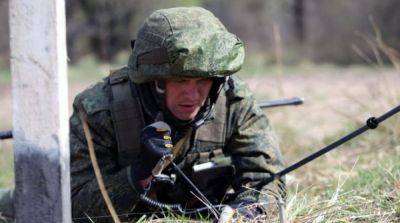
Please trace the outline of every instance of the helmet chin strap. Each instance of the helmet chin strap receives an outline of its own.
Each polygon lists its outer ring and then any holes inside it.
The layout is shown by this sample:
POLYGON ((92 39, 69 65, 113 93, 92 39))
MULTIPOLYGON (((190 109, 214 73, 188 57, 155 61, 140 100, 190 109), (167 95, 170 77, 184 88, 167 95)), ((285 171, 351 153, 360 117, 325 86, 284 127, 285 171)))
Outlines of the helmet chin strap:
POLYGON ((197 129, 199 127, 211 116, 214 109, 215 104, 218 97, 225 84, 229 78, 230 77, 224 77, 226 78, 221 78, 213 80, 213 84, 206 102, 206 106, 208 107, 208 109, 206 108, 206 112, 201 112, 201 110, 198 112, 201 114, 196 115, 196 118, 191 122, 191 126, 193 129, 197 129))
POLYGON ((158 94, 165 94, 165 81, 160 81, 156 80, 155 82, 154 80, 155 89, 158 94))

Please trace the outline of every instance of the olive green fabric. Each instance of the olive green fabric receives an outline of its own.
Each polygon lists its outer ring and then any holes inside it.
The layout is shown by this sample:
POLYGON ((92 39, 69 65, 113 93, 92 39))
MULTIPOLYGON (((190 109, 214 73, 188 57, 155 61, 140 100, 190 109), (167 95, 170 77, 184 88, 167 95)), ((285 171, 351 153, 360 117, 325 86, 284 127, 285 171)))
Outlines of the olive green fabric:
MULTIPOLYGON (((236 77, 231 77, 219 97, 226 97, 226 104, 219 103, 215 106, 225 106, 226 115, 222 118, 217 112, 196 131, 192 135, 193 140, 187 143, 187 150, 182 157, 178 157, 176 161, 187 174, 193 165, 208 161, 192 154, 222 150, 225 157, 229 157, 235 169, 234 175, 229 181, 225 181, 225 186, 231 186, 235 192, 227 203, 239 203, 244 200, 269 204, 274 202, 266 195, 284 196, 284 182, 278 181, 264 186, 261 193, 247 189, 261 180, 282 169, 283 165, 280 153, 267 118, 263 112, 257 107, 254 97, 246 85, 236 77), (200 131, 203 131, 216 122, 225 122, 225 127, 222 131, 226 138, 223 144, 212 139, 202 138, 197 137, 200 131)), ((74 219, 91 217, 98 222, 111 220, 106 218, 97 219, 96 216, 109 215, 97 184, 90 159, 81 123, 78 116, 79 111, 87 114, 90 128, 95 146, 96 155, 98 160, 107 190, 116 209, 117 213, 121 214, 148 211, 142 204, 138 204, 139 199, 137 191, 130 185, 130 165, 125 167, 118 164, 118 151, 112 119, 110 113, 110 86, 107 78, 92 87, 82 92, 76 97, 73 105, 74 111, 70 121, 71 183, 72 211, 74 219)), ((191 202, 195 199, 187 186, 182 185, 182 181, 178 181, 176 191, 157 191, 164 196, 160 200, 171 203, 181 202, 184 207, 191 207, 191 202), (178 194, 183 196, 172 196, 172 194, 178 194)), ((212 191, 206 195, 212 197, 212 191)), ((170 167, 166 172, 172 172, 170 167)))
POLYGON ((227 31, 221 22, 210 12, 202 8, 197 7, 179 8, 174 8, 158 10, 151 14, 139 30, 133 51, 128 64, 131 79, 136 83, 142 83, 157 79, 165 79, 181 77, 223 77, 237 72, 242 66, 244 59, 244 49, 243 42, 233 34, 227 31), (159 63, 161 55, 157 52, 154 64, 139 64, 140 56, 148 56, 151 52, 160 48, 166 50, 166 63, 159 63))

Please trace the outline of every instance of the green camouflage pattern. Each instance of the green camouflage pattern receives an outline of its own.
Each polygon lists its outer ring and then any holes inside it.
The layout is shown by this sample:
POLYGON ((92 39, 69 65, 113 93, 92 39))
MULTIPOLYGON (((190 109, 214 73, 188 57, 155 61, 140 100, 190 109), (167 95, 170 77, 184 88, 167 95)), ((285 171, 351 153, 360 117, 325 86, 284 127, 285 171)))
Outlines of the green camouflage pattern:
MULTIPOLYGON (((88 219, 87 216, 92 217, 93 221, 99 222, 103 221, 108 222, 111 218, 103 218, 97 219, 96 216, 108 216, 109 214, 107 210, 96 181, 81 123, 78 115, 81 111, 87 114, 89 124, 95 147, 96 154, 106 187, 117 213, 122 214, 149 211, 139 203, 138 192, 131 186, 129 173, 130 166, 124 167, 118 166, 118 151, 110 111, 110 86, 107 78, 76 96, 73 106, 73 114, 70 119, 71 188, 73 221, 85 221, 79 218, 88 219)), ((283 165, 281 155, 268 120, 263 111, 257 107, 253 96, 246 84, 236 77, 231 77, 227 86, 221 93, 220 97, 226 97, 227 103, 223 106, 227 106, 226 122, 224 131, 227 137, 224 145, 220 145, 216 142, 210 142, 199 141, 194 132, 193 146, 189 146, 188 155, 200 151, 213 151, 222 147, 224 155, 229 157, 235 168, 235 173, 230 182, 235 193, 230 203, 238 203, 242 201, 250 201, 264 203, 267 213, 272 207, 267 206, 275 203, 275 197, 284 197, 284 181, 277 181, 263 186, 261 193, 248 189, 260 180, 282 169, 283 165)), ((198 160, 188 160, 187 156, 175 159, 183 170, 190 169, 198 160)), ((172 196, 168 199, 162 201, 171 203, 194 200, 193 196, 187 193, 188 197, 172 196)), ((216 117, 208 122, 222 121, 216 117)), ((178 187, 177 190, 184 190, 184 187, 178 187)), ((187 208, 191 205, 183 203, 187 208)), ((165 190, 160 192, 168 194, 165 190)))
POLYGON ((128 63, 130 70, 130 76, 133 82, 140 83, 151 81, 157 79, 164 79, 184 77, 223 77, 234 73, 241 69, 244 59, 244 49, 243 42, 233 34, 227 31, 223 25, 211 12, 199 7, 181 7, 179 8, 161 9, 151 14, 139 30, 133 51, 128 63), (138 56, 149 52, 160 47, 166 48, 168 55, 168 63, 156 64, 137 64, 138 56))

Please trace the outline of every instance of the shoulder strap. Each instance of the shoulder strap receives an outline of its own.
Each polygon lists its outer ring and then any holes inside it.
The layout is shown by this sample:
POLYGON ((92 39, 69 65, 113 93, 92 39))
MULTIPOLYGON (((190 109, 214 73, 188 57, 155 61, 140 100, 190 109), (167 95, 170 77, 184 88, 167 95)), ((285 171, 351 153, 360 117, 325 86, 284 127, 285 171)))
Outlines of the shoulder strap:
POLYGON ((220 144, 221 146, 225 144, 226 134, 226 121, 228 109, 227 108, 227 99, 225 94, 222 91, 218 98, 214 109, 213 120, 209 122, 204 124, 197 129, 196 136, 196 140, 204 141, 209 142, 220 144))
POLYGON ((140 150, 140 132, 145 123, 137 90, 134 84, 129 81, 128 73, 126 67, 110 74, 111 98, 111 115, 113 120, 116 138, 118 146, 118 162, 120 166, 126 166, 133 162, 131 161, 137 158, 140 150))

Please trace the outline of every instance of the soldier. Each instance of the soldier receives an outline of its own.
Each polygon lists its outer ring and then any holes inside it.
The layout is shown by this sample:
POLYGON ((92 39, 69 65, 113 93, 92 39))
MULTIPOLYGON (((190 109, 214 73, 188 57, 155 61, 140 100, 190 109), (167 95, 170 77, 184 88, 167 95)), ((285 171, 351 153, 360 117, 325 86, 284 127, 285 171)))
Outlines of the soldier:
POLYGON ((166 157, 173 157, 175 163, 190 179, 213 205, 227 204, 245 218, 256 218, 260 215, 268 215, 274 207, 275 200, 284 196, 284 181, 277 181, 260 187, 260 192, 251 188, 260 180, 283 168, 281 156, 265 114, 257 107, 254 97, 245 84, 238 78, 232 75, 240 69, 244 59, 244 47, 242 41, 233 34, 228 32, 221 22, 209 11, 198 7, 164 9, 153 12, 145 21, 139 31, 127 66, 113 73, 101 82, 77 95, 73 105, 73 114, 70 120, 71 178, 72 209, 74 222, 90 218, 97 221, 104 219, 97 217, 109 215, 95 178, 79 113, 85 113, 92 136, 96 154, 108 193, 117 212, 125 217, 130 218, 136 213, 157 212, 157 205, 143 198, 150 197, 162 203, 175 203, 187 210, 204 207, 201 197, 172 165, 162 166, 160 161, 166 157))

